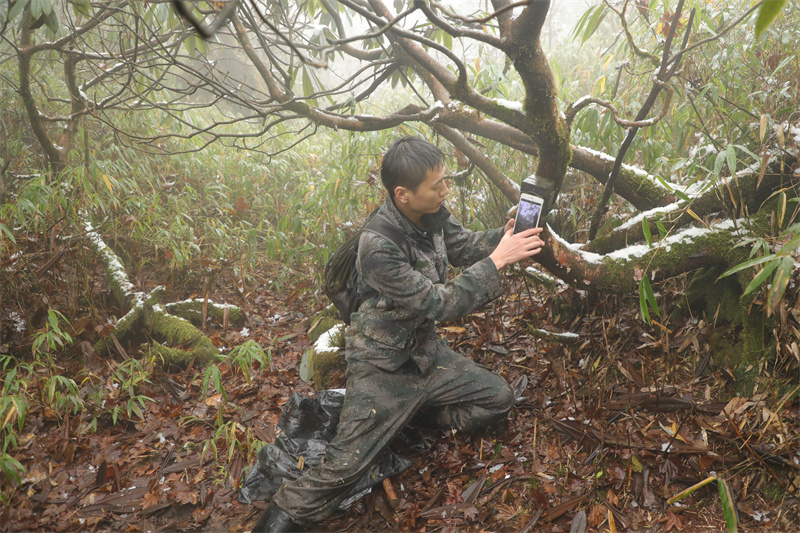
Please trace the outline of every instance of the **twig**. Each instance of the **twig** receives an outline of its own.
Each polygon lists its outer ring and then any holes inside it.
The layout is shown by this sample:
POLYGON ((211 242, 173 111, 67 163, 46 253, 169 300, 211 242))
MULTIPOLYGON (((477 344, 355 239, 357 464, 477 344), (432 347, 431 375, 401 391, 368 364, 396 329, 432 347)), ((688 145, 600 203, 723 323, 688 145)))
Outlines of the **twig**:
MULTIPOLYGON (((672 40, 681 16, 684 0, 680 0, 674 14, 662 56, 661 64, 655 77, 653 87, 645 102, 636 117, 635 121, 641 121, 646 117, 662 89, 666 88, 671 92, 666 83, 676 70, 683 52, 678 53, 672 67, 667 71, 667 67, 670 63, 669 57, 672 40)), ((639 127, 633 127, 628 132, 620 148, 605 187, 603 195, 593 216, 588 238, 592 240, 596 237, 603 217, 607 211, 607 204, 613 191, 614 184, 620 171, 624 158, 638 131, 639 127)), ((692 10, 684 37, 684 46, 688 39, 692 27, 695 11, 692 10)))
POLYGON ((193 15, 191 9, 184 0, 173 0, 172 4, 176 13, 182 18, 191 24, 202 38, 209 39, 220 29, 233 14, 240 0, 229 0, 227 4, 219 13, 213 23, 207 26, 205 25, 193 15))

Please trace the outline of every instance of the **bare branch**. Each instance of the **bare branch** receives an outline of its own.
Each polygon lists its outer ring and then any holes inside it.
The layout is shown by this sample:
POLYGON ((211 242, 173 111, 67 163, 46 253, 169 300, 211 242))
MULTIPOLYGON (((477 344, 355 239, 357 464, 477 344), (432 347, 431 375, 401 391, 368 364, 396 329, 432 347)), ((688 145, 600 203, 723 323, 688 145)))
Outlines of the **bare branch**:
POLYGON ((672 91, 668 91, 660 113, 655 117, 639 121, 630 121, 620 118, 618 111, 614 105, 609 101, 592 97, 582 98, 569 105, 565 114, 568 125, 572 123, 577 113, 582 109, 591 104, 596 104, 611 110, 614 121, 619 125, 625 128, 631 128, 635 127, 640 128, 654 125, 662 119, 667 113, 673 95, 672 91))
MULTIPOLYGON (((671 94, 671 90, 666 84, 677 67, 677 63, 672 69, 667 70, 671 44, 681 16, 684 0, 679 0, 670 26, 670 30, 664 48, 660 68, 656 75, 649 95, 636 117, 636 121, 642 121, 648 115, 660 92, 665 87, 671 94)), ((589 240, 593 240, 597 235, 603 217, 607 210, 607 204, 613 191, 615 180, 619 173, 624 158, 638 131, 639 126, 631 127, 622 143, 611 173, 605 187, 603 195, 593 216, 589 234, 589 240)), ((684 40, 685 43, 691 31, 694 14, 694 9, 690 17, 684 40)))
POLYGON ((522 0, 517 2, 505 5, 485 17, 477 18, 471 18, 463 17, 449 10, 443 5, 438 2, 430 2, 436 7, 446 13, 448 17, 465 23, 474 24, 484 24, 496 18, 500 18, 507 14, 510 15, 512 10, 518 7, 526 6, 533 0, 522 0))
POLYGON ((629 0, 625 0, 622 9, 618 10, 613 7, 608 0, 602 0, 606 7, 617 15, 623 28, 626 39, 631 49, 637 57, 650 61, 655 66, 659 66, 659 60, 657 56, 641 49, 637 46, 628 26, 627 19, 625 15, 629 0))
POLYGON ((215 20, 209 25, 205 25, 195 17, 190 6, 184 0, 173 0, 172 2, 175 12, 182 18, 191 24, 202 38, 209 39, 214 36, 217 31, 226 24, 227 20, 233 15, 240 0, 228 0, 227 4, 220 10, 215 20))
MULTIPOLYGON (((498 38, 482 31, 473 30, 454 26, 441 19, 425 2, 420 2, 415 5, 419 5, 426 17, 437 26, 451 35, 455 37, 467 37, 490 45, 498 49, 503 49, 502 41, 498 38)), ((514 4, 514 8, 518 5, 527 5, 529 0, 514 4)), ((495 13, 482 22, 493 18, 499 14, 495 13)))
POLYGON ((519 200, 519 189, 510 178, 507 177, 497 166, 492 163, 491 159, 473 145, 469 140, 456 130, 441 124, 434 123, 433 128, 449 141, 457 148, 476 166, 480 169, 489 180, 493 184, 514 204, 519 200))

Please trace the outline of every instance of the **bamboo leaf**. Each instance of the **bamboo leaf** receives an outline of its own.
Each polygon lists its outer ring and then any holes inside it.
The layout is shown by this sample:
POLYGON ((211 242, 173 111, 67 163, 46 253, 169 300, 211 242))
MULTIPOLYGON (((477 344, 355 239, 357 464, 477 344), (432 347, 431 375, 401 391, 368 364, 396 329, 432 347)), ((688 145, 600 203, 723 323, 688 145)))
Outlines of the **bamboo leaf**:
POLYGON ((705 226, 708 227, 708 226, 692 209, 688 208, 687 209, 687 213, 691 216, 696 220, 705 226))
POLYGON ((606 16, 608 12, 605 8, 606 6, 603 4, 599 4, 596 8, 595 12, 592 16, 588 22, 588 25, 582 37, 581 44, 585 43, 597 30, 599 26, 606 16))
POLYGON ((759 11, 755 26, 755 35, 758 39, 764 31, 769 27, 783 8, 787 0, 764 0, 764 1, 759 11))
POLYGON ((738 518, 733 494, 727 482, 722 479, 717 479, 720 498, 726 523, 726 528, 728 533, 738 533, 738 518))
POLYGON ((799 233, 791 239, 782 246, 778 253, 782 255, 793 254, 800 246, 800 233, 799 233))
POLYGON ((758 258, 746 261, 729 269, 719 276, 719 279, 721 279, 745 269, 750 268, 771 260, 776 257, 775 254, 770 254, 758 258))
POLYGON ((725 163, 727 150, 726 149, 726 153, 721 152, 716 155, 713 173, 717 177, 721 175, 722 168, 725 163))
POLYGON ((728 166, 729 172, 731 176, 735 175, 736 171, 736 153, 734 145, 728 145, 726 148, 726 161, 728 166))
POLYGON ((9 229, 5 224, 1 223, 0 224, 0 231, 6 235, 10 241, 14 244, 16 244, 16 241, 13 235, 9 229))
POLYGON ((675 189, 674 192, 677 197, 686 202, 692 201, 691 200, 688 195, 687 195, 683 192, 679 190, 675 189))
POLYGON ((647 217, 643 217, 642 224, 643 233, 646 241, 651 248, 653 246, 652 239, 652 235, 649 227, 649 223, 647 217))
POLYGON ((113 190, 112 185, 108 176, 105 173, 101 175, 110 193, 113 194, 113 190))
POLYGON ((194 57, 196 52, 196 39, 193 33, 192 35, 188 36, 184 41, 184 45, 187 51, 188 55, 194 57))
POLYGON ((767 304, 769 310, 774 312, 785 291, 792 274, 794 266, 794 262, 792 257, 783 257, 779 262, 774 274, 771 286, 768 293, 767 304))
POLYGON ((581 37, 581 45, 593 35, 607 14, 604 3, 587 10, 580 18, 576 24, 572 33, 574 38, 581 37))
POLYGON ((313 357, 315 352, 313 348, 308 348, 303 353, 300 365, 299 372, 300 377, 302 380, 307 382, 313 378, 314 369, 313 368, 313 357))
POLYGON ((773 260, 766 265, 753 279, 749 284, 745 291, 744 291, 743 295, 749 294, 756 289, 761 286, 765 280, 769 277, 778 265, 780 261, 776 260, 773 260))
POLYGON ((702 487, 718 479, 717 476, 710 476, 704 480, 699 482, 684 490, 667 500, 666 504, 670 505, 691 494, 702 487))
POLYGON ((72 2, 77 17, 77 13, 81 14, 87 17, 91 17, 92 6, 90 0, 76 0, 72 2))
POLYGON ((662 238, 666 238, 668 234, 668 231, 660 220, 656 220, 656 224, 659 232, 662 238))
POLYGON ((647 301, 644 288, 643 283, 646 278, 647 277, 643 277, 640 281, 639 288, 639 293, 640 309, 642 317, 645 322, 649 324, 651 323, 649 312, 647 305, 647 301))
POLYGON ((307 69, 303 67, 302 78, 302 84, 304 96, 309 97, 314 93, 314 88, 310 77, 307 69))
POLYGON ((661 317, 660 310, 655 299, 654 293, 650 284, 649 280, 646 275, 642 279, 645 290, 645 294, 647 301, 649 305, 658 316, 661 317))
POLYGON ((453 36, 446 32, 443 32, 442 44, 447 48, 452 51, 453 45, 453 36))

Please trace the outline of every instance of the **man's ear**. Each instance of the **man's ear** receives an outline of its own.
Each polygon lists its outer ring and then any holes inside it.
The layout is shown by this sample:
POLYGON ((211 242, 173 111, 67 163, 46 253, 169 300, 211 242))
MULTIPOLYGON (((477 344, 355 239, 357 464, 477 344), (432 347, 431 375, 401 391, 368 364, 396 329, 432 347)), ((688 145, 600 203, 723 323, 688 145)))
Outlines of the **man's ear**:
POLYGON ((394 197, 397 202, 404 204, 408 202, 408 194, 409 190, 402 186, 397 186, 394 190, 394 197))

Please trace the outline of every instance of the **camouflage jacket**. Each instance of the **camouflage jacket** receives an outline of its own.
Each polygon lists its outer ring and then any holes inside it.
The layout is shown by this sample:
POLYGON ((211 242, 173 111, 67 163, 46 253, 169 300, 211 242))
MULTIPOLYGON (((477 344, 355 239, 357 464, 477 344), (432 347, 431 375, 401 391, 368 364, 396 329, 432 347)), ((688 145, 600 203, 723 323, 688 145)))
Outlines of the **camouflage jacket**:
POLYGON ((378 210, 401 230, 417 253, 417 263, 412 267, 406 254, 387 238, 369 231, 363 232, 359 240, 357 266, 359 277, 358 291, 365 299, 358 311, 351 316, 351 325, 346 332, 348 361, 365 361, 385 370, 394 371, 412 359, 423 374, 427 373, 439 350, 448 349, 445 343, 436 339, 435 322, 455 320, 469 314, 502 294, 501 278, 492 260, 488 257, 502 238, 502 228, 479 232, 466 230, 443 206, 437 214, 424 216, 422 228, 412 222, 398 211, 390 198, 378 210), (460 275, 445 283, 449 264, 468 267, 460 275))

